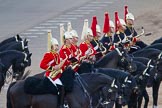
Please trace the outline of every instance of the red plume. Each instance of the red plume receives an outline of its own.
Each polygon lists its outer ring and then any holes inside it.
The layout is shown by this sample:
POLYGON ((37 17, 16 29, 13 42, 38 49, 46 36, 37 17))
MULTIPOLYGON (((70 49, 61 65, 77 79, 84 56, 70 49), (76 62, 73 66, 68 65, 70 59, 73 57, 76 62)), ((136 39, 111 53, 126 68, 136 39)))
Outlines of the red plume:
POLYGON ((94 38, 96 36, 97 36, 96 28, 97 22, 97 17, 95 16, 93 16, 91 28, 93 33, 94 38))
POLYGON ((120 25, 121 25, 119 19, 118 12, 115 12, 115 32, 117 32, 120 25))
POLYGON ((126 23, 126 16, 128 13, 128 6, 125 6, 124 9, 124 19, 126 23))
POLYGON ((106 12, 105 15, 105 19, 104 24, 103 33, 108 33, 110 31, 109 18, 108 12, 106 12))

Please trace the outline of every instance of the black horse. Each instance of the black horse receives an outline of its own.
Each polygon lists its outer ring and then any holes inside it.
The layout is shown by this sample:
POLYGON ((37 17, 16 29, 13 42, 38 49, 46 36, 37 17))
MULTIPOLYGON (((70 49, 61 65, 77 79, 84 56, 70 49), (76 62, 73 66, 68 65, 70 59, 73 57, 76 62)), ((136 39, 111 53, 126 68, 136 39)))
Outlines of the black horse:
POLYGON ((159 89, 161 81, 160 79, 162 79, 161 75, 162 73, 161 74, 162 70, 162 66, 161 65, 162 61, 161 56, 162 54, 160 50, 151 48, 147 48, 149 49, 144 49, 140 51, 133 54, 135 56, 142 57, 146 57, 153 60, 156 64, 157 73, 155 75, 155 79, 153 83, 153 105, 156 107, 157 106, 158 94, 159 89))
POLYGON ((142 99, 144 96, 145 100, 144 108, 147 108, 149 100, 149 99, 146 89, 147 84, 149 80, 152 80, 153 82, 154 77, 151 76, 154 76, 155 73, 154 72, 153 67, 150 66, 151 61, 148 62, 147 66, 140 62, 137 62, 136 60, 136 64, 138 68, 137 69, 135 72, 131 73, 134 77, 135 76, 136 81, 138 85, 138 95, 136 92, 135 94, 133 93, 131 97, 131 99, 129 103, 129 107, 132 108, 130 107, 137 108, 141 108, 142 99))
MULTIPOLYGON (((91 107, 91 96, 95 93, 101 88, 106 86, 110 87, 107 90, 109 89, 114 90, 116 89, 114 85, 114 79, 106 75, 98 73, 86 73, 88 74, 84 74, 80 75, 81 78, 83 83, 81 84, 77 79, 77 77, 74 81, 74 86, 72 92, 67 93, 66 95, 66 99, 70 108, 87 108, 91 107), (83 84, 84 86, 81 85, 83 84)), ((20 80, 22 81, 17 81, 16 83, 9 87, 7 96, 8 96, 7 102, 9 107, 10 105, 15 108, 30 108, 32 105, 32 108, 57 108, 57 95, 48 94, 34 95, 26 94, 24 91, 24 86, 25 80, 20 80), (11 101, 12 105, 10 103, 11 101)), ((48 84, 52 84, 50 81, 48 84)), ((53 87, 53 85, 50 86, 53 87)))
POLYGON ((31 56, 32 54, 27 55, 27 54, 14 50, 8 50, 10 51, 5 51, 0 53, 0 70, 1 68, 0 75, 0 91, 5 82, 6 73, 10 67, 11 65, 12 67, 13 73, 18 75, 17 78, 18 79, 22 76, 24 72, 26 67, 31 65, 31 56))
POLYGON ((12 44, 6 48, 4 49, 7 50, 15 50, 23 52, 29 53, 28 44, 28 42, 25 38, 25 40, 17 42, 16 42, 12 44))
POLYGON ((159 43, 162 43, 162 38, 158 38, 160 39, 157 39, 151 43, 151 45, 159 43))
POLYGON ((22 39, 17 33, 17 35, 6 39, 1 42, 0 41, 0 46, 2 46, 6 44, 11 42, 15 42, 22 41, 22 39))
POLYGON ((25 40, 16 42, 17 41, 15 41, 8 43, 4 44, 6 45, 0 46, 0 51, 3 52, 1 51, 11 50, 15 50, 23 52, 24 51, 29 53, 28 46, 28 42, 25 38, 25 40))
POLYGON ((94 67, 97 68, 111 68, 120 69, 131 72, 136 70, 136 66, 132 59, 130 55, 127 54, 127 51, 121 48, 116 48, 116 50, 114 50, 108 53, 102 58, 96 62, 94 63, 94 67))

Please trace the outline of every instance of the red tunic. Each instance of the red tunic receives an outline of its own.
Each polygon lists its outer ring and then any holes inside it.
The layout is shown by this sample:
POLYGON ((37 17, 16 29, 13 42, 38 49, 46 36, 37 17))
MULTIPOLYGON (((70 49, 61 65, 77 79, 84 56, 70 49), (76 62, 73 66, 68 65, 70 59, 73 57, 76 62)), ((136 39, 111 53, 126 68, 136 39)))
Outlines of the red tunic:
MULTIPOLYGON (((60 57, 58 53, 54 52, 49 52, 45 53, 45 54, 40 64, 40 68, 44 69, 45 70, 46 70, 45 76, 48 77, 51 71, 49 68, 52 66, 58 65, 60 62, 60 57)), ((52 80, 56 80, 56 79, 61 77, 61 73, 59 73, 55 76, 57 77, 52 78, 52 80)))
POLYGON ((74 53, 76 49, 75 49, 73 45, 68 46, 64 45, 63 44, 62 49, 61 47, 59 54, 60 52, 60 58, 64 59, 62 60, 66 59, 66 55, 68 58, 63 65, 62 70, 63 68, 63 72, 64 71, 66 67, 70 65, 72 63, 68 60, 71 58, 76 56, 75 55, 74 53))
POLYGON ((92 56, 96 54, 97 52, 96 51, 91 44, 92 43, 87 44, 89 43, 83 42, 79 45, 81 46, 79 47, 82 53, 82 57, 83 56, 87 55, 85 54, 89 52, 87 51, 90 50, 91 51, 89 56, 92 56))

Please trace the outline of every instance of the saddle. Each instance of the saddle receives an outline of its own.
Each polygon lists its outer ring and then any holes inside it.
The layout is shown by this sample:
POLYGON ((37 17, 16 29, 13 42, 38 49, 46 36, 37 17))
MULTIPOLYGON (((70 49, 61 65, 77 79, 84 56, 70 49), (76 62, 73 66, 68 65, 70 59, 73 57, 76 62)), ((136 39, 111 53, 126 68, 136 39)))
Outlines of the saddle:
MULTIPOLYGON (((33 77, 29 77, 25 80, 24 87, 24 91, 28 94, 36 95, 47 94, 54 94, 54 95, 58 94, 58 90, 56 86, 54 86, 54 85, 47 77, 39 78, 33 77)), ((62 74, 62 75, 60 79, 62 82, 65 88, 65 92, 67 93, 72 91, 74 83, 74 73, 75 73, 71 68, 67 68, 62 74)))

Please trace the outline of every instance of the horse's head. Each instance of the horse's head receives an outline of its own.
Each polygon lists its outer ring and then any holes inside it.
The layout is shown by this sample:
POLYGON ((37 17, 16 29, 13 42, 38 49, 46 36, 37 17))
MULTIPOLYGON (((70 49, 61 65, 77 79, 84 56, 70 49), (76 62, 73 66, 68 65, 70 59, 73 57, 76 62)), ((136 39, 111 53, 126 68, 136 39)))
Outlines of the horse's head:
POLYGON ((21 56, 17 59, 15 61, 12 66, 12 69, 14 73, 14 77, 16 77, 16 79, 20 79, 22 76, 25 70, 25 68, 31 65, 31 57, 32 53, 28 54, 24 53, 23 54, 22 58, 21 56))
POLYGON ((117 80, 113 80, 112 84, 110 85, 112 86, 105 85, 107 86, 102 87, 101 91, 102 89, 102 93, 103 97, 102 95, 103 100, 102 98, 103 102, 102 100, 102 106, 104 107, 108 107, 109 108, 113 107, 114 104, 116 100, 118 93, 118 89, 119 89, 117 85, 119 85, 119 82, 117 80))
POLYGON ((138 88, 135 78, 130 75, 131 76, 128 76, 125 78, 123 83, 120 88, 119 93, 118 102, 123 105, 126 105, 128 102, 132 93, 133 92, 137 92, 138 88))
POLYGON ((116 50, 119 56, 118 65, 126 71, 133 72, 135 71, 137 67, 136 66, 136 65, 133 61, 132 57, 128 55, 127 51, 123 49, 119 48, 121 49, 117 48, 116 49, 116 50))
POLYGON ((29 54, 28 44, 28 40, 25 38, 23 42, 23 45, 22 45, 24 52, 29 54))
POLYGON ((93 64, 89 63, 90 62, 83 61, 79 67, 78 72, 79 74, 86 73, 91 73, 93 69, 93 64))

